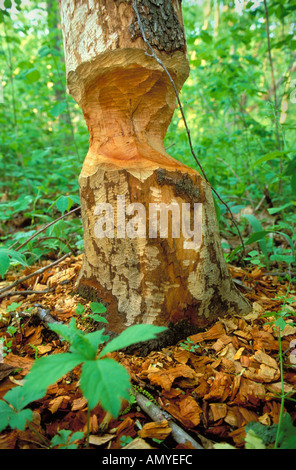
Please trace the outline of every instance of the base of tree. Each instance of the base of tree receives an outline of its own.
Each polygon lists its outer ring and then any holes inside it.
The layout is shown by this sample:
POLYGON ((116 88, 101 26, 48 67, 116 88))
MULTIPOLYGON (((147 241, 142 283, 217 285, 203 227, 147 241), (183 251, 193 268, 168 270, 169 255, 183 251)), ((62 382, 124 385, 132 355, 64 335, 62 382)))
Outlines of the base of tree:
POLYGON ((80 295, 92 301, 102 302, 107 308, 106 317, 110 331, 118 334, 132 324, 153 324, 163 326, 182 324, 183 319, 191 328, 186 330, 191 334, 199 328, 204 328, 226 314, 243 314, 251 310, 248 302, 237 289, 232 281, 222 250, 211 189, 209 185, 195 170, 181 165, 177 168, 156 165, 153 169, 150 162, 150 168, 139 169, 134 166, 119 168, 101 166, 87 176, 82 172, 79 179, 85 247, 83 263, 76 287, 80 295), (190 231, 196 235, 189 238, 183 234, 183 225, 180 229, 180 236, 172 236, 173 216, 172 210, 165 214, 168 228, 167 236, 160 236, 160 220, 158 212, 157 236, 150 237, 150 207, 154 205, 169 207, 173 203, 177 209, 187 207, 190 212, 190 231), (114 209, 112 236, 98 237, 97 226, 106 227, 108 223, 102 221, 106 211, 102 214, 97 207, 103 203, 114 209), (145 206, 144 216, 133 227, 145 222, 148 227, 144 236, 131 236, 124 233, 139 213, 139 206, 145 206), (118 195, 124 199, 126 212, 118 210, 118 195), (196 221, 194 210, 197 205, 200 211, 196 221), (130 207, 136 207, 135 213, 127 212, 130 207))

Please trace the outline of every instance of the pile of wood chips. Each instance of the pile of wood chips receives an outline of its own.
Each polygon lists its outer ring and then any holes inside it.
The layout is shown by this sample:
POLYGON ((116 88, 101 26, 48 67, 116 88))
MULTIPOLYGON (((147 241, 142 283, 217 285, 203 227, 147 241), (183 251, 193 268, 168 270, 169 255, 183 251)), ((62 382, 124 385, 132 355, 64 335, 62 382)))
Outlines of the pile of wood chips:
MULTIPOLYGON (((233 278, 252 306, 252 312, 243 317, 231 316, 222 318, 203 332, 193 335, 174 346, 151 352, 147 357, 125 354, 121 352, 111 353, 112 357, 125 366, 130 374, 132 383, 171 417, 175 423, 204 447, 211 448, 215 442, 227 442, 238 448, 244 447, 245 425, 253 420, 268 425, 278 422, 280 409, 281 377, 279 355, 278 330, 275 326, 276 313, 281 310, 282 300, 276 297, 286 295, 287 281, 256 268, 251 271, 229 266, 233 278)), ((79 367, 48 389, 46 396, 41 400, 32 404, 34 412, 34 425, 41 437, 28 428, 23 431, 7 429, 0 433, 0 448, 36 448, 45 447, 42 438, 49 440, 61 429, 69 429, 73 431, 86 431, 87 404, 79 388, 79 367)), ((46 293, 6 296, 0 302, 0 336, 11 339, 7 332, 7 325, 17 323, 16 316, 5 309, 13 302, 22 302, 17 312, 23 312, 37 303, 50 311, 50 315, 56 320, 67 323, 74 315, 80 328, 87 329, 87 325, 75 312, 78 302, 89 308, 89 303, 73 293, 73 287, 81 266, 82 256, 68 259, 19 285, 17 290, 32 290, 46 293)), ((192 448, 192 444, 178 444, 172 437, 169 419, 153 421, 137 404, 123 403, 121 415, 115 420, 99 406, 92 410, 90 424, 90 447, 109 449, 123 448, 127 441, 130 448, 160 448, 164 442, 172 448, 192 448)), ((47 326, 28 315, 24 316, 8 352, 0 363, 0 399, 12 388, 22 383, 36 357, 65 351, 65 345, 51 334, 47 326)), ((281 334, 281 343, 284 361, 283 375, 285 392, 292 397, 295 393, 296 377, 291 346, 296 338, 296 327, 292 324, 296 316, 296 301, 288 306, 291 313, 281 334)), ((0 287, 38 268, 31 267, 18 275, 14 272, 0 287)), ((294 419, 295 414, 287 399, 284 406, 294 419)))

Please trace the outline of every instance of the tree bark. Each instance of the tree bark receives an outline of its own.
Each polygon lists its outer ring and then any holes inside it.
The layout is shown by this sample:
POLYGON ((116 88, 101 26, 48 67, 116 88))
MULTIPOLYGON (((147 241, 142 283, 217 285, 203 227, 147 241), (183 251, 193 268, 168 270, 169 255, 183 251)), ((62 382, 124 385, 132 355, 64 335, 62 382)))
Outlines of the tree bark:
MULTIPOLYGON (((131 1, 95 0, 59 0, 64 43, 68 91, 81 107, 90 133, 90 144, 79 179, 85 246, 84 259, 78 282, 78 291, 89 299, 103 302, 107 308, 106 316, 111 332, 118 333, 137 322, 172 326, 183 337, 212 322, 227 313, 246 313, 250 306, 233 284, 222 251, 211 190, 199 173, 170 157, 164 149, 164 138, 176 106, 176 96, 168 77, 161 65, 148 54, 131 1), (160 208, 160 229, 156 235, 155 219, 151 214, 160 208)), ((179 92, 189 73, 189 69, 180 0, 138 0, 136 4, 147 39, 160 59, 166 66, 179 92)))

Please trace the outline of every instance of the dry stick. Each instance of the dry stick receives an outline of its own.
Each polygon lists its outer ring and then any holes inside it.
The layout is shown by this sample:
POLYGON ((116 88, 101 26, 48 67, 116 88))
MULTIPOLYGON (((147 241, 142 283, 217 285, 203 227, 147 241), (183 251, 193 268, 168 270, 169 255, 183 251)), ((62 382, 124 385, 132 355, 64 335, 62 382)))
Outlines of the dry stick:
POLYGON ((171 416, 166 412, 163 411, 149 400, 145 396, 138 392, 135 392, 135 398, 137 403, 148 416, 155 421, 160 421, 166 419, 170 428, 172 429, 172 435, 175 440, 178 444, 186 444, 186 442, 190 442, 194 449, 203 449, 203 447, 199 444, 187 433, 173 421, 171 416))
POLYGON ((54 290, 49 288, 42 291, 32 290, 15 291, 5 293, 0 295, 0 299, 10 296, 19 295, 24 296, 38 294, 43 294, 48 293, 53 291, 54 290))
MULTIPOLYGON (((81 206, 75 208, 51 222, 41 229, 39 230, 28 239, 25 242, 15 249, 15 251, 18 251, 24 246, 31 241, 31 240, 44 231, 52 225, 71 214, 81 209, 81 206)), ((9 247, 10 249, 14 247, 18 242, 16 242, 11 246, 9 247)))
POLYGON ((49 265, 42 268, 16 281, 10 285, 5 287, 0 290, 0 294, 2 294, 2 293, 10 290, 14 287, 31 278, 37 275, 41 274, 52 267, 58 264, 66 258, 70 256, 70 253, 67 253, 60 258, 49 265))
POLYGON ((168 77, 173 87, 185 127, 187 134, 190 148, 191 152, 203 175, 206 181, 222 204, 226 207, 231 217, 232 221, 236 228, 238 232, 241 242, 244 257, 245 253, 245 246, 240 231, 231 211, 228 205, 222 199, 215 189, 210 184, 206 175, 194 152, 190 133, 185 116, 180 98, 174 82, 170 74, 162 60, 157 56, 152 47, 146 38, 142 23, 140 17, 135 0, 132 5, 137 17, 139 27, 144 41, 151 51, 151 54, 145 53, 149 56, 154 58, 160 65, 164 70, 168 77))

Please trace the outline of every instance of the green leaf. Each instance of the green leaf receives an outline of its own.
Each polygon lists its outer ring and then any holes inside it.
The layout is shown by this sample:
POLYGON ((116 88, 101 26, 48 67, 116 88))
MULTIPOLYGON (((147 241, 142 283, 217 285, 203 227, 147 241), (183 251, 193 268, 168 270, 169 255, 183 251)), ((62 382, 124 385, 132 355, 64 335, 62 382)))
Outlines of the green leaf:
POLYGON ((269 208, 268 211, 270 214, 274 214, 283 210, 293 205, 293 202, 288 202, 290 203, 287 203, 279 207, 275 208, 269 208))
POLYGON ((49 114, 53 117, 57 117, 64 112, 67 107, 67 103, 64 101, 60 101, 62 102, 57 102, 51 109, 49 112, 49 114))
POLYGON ((102 329, 103 330, 99 330, 86 334, 85 338, 90 346, 90 348, 89 348, 91 352, 88 358, 86 359, 95 359, 97 354, 98 346, 103 343, 109 339, 109 336, 105 335, 104 334, 104 330, 102 329))
POLYGON ((3 278, 8 269, 10 265, 10 259, 6 251, 0 251, 0 274, 2 278, 3 278))
POLYGON ((49 325, 49 328, 64 339, 65 340, 71 344, 74 337, 77 331, 75 318, 72 318, 69 324, 67 325, 60 323, 53 323, 49 325))
POLYGON ((81 305, 83 304, 78 303, 76 308, 75 313, 78 315, 82 315, 85 311, 85 306, 81 305))
POLYGON ((290 149, 292 150, 280 151, 276 151, 270 152, 264 155, 260 158, 252 165, 251 165, 250 169, 254 168, 262 163, 266 162, 267 161, 281 157, 286 156, 287 153, 293 152, 296 150, 294 149, 290 149))
POLYGON ((95 359, 97 353, 98 345, 105 341, 105 340, 109 338, 103 335, 103 330, 99 330, 95 332, 87 334, 76 327, 76 322, 74 318, 72 318, 68 326, 61 324, 51 324, 50 328, 65 339, 66 341, 70 343, 70 351, 80 356, 82 362, 85 360, 90 360, 95 359))
POLYGON ((77 444, 73 444, 75 440, 78 440, 83 438, 85 433, 81 432, 76 432, 72 433, 72 431, 68 430, 60 430, 57 435, 56 435, 52 438, 51 443, 54 446, 59 446, 60 449, 75 449, 77 448, 77 444))
MULTIPOLYGON (((244 214, 243 217, 244 217, 248 220, 251 225, 254 232, 263 232, 263 228, 262 228, 261 224, 254 215, 250 214, 244 214)), ((263 239, 259 239, 258 242, 263 254, 264 254, 266 265, 269 266, 268 254, 267 249, 266 241, 263 239)))
POLYGON ((29 83, 33 83, 39 80, 40 76, 41 76, 39 71, 35 68, 33 68, 26 72, 25 76, 25 80, 29 83))
POLYGON ((14 411, 5 401, 1 400, 0 403, 0 432, 5 429, 8 425, 12 415, 15 413, 14 411))
POLYGON ((26 260, 25 256, 21 253, 18 252, 14 250, 9 249, 9 255, 12 263, 15 262, 27 267, 28 265, 26 261, 26 260))
POLYGON ((262 439, 256 435, 254 431, 251 429, 247 432, 245 440, 245 448, 248 449, 266 449, 266 447, 262 439))
POLYGON ((30 409, 25 409, 21 411, 12 415, 10 419, 9 424, 11 428, 15 428, 20 430, 24 430, 26 425, 27 420, 28 421, 32 421, 33 417, 33 411, 30 409))
POLYGON ((89 317, 93 320, 99 322, 107 323, 108 325, 108 320, 106 318, 96 314, 91 314, 86 316, 89 317))
POLYGON ((121 408, 121 400, 124 399, 129 400, 129 394, 130 382, 129 375, 125 368, 112 359, 106 358, 93 361, 88 361, 83 364, 80 380, 80 387, 84 396, 88 401, 89 408, 92 409, 100 402, 105 411, 109 411, 113 417, 117 417, 121 408))
POLYGON ((26 377, 26 380, 22 390, 29 394, 31 393, 36 395, 41 394, 45 395, 47 388, 71 370, 80 364, 83 360, 79 354, 67 353, 60 353, 58 354, 54 354, 50 356, 40 358, 35 361, 29 373, 26 377))
POLYGON ((200 33, 200 38, 205 42, 208 44, 211 43, 213 38, 212 37, 207 31, 202 30, 200 33))
POLYGON ((18 386, 8 391, 4 397, 4 399, 10 403, 16 411, 20 411, 31 402, 42 397, 42 395, 38 393, 39 394, 35 394, 35 392, 31 392, 24 388, 25 387, 18 386))
POLYGON ((245 242, 245 245, 248 245, 256 242, 262 239, 267 235, 270 233, 274 233, 274 231, 264 230, 260 231, 259 231, 252 234, 250 236, 245 242))
POLYGON ((69 204, 69 200, 67 196, 63 196, 63 195, 57 200, 56 205, 59 211, 63 214, 68 208, 69 204))
POLYGON ((29 402, 23 390, 23 387, 15 387, 5 394, 4 399, 9 402, 10 406, 4 401, 0 401, 0 431, 6 428, 9 423, 11 428, 16 428, 21 430, 25 429, 26 421, 31 421, 33 418, 33 413, 31 409, 23 410, 23 409, 29 402))
POLYGON ((105 313, 107 310, 105 306, 102 303, 92 302, 90 303, 90 307, 93 313, 105 313))
POLYGON ((276 320, 275 324, 278 328, 279 326, 279 328, 282 332, 286 326, 286 323, 284 319, 282 318, 284 317, 280 317, 276 320))
POLYGON ((17 302, 13 302, 8 306, 6 308, 7 312, 13 312, 22 305, 22 302, 16 303, 17 302))
POLYGON ((141 324, 139 325, 134 325, 128 328, 124 331, 117 337, 110 341, 106 346, 100 353, 99 357, 103 356, 110 352, 130 346, 132 344, 140 342, 149 340, 155 338, 157 334, 166 330, 166 328, 153 325, 147 325, 141 324))

